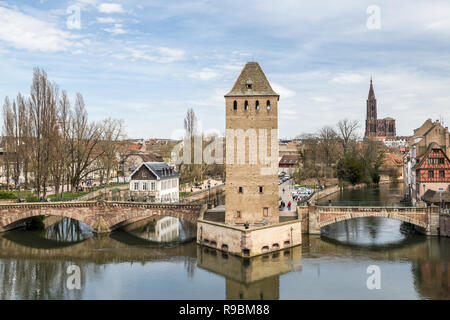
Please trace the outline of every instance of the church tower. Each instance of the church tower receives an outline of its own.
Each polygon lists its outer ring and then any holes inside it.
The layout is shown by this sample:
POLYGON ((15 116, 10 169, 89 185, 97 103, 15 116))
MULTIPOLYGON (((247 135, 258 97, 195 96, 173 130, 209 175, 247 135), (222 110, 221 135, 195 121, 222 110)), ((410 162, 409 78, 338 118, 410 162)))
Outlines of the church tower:
POLYGON ((272 88, 259 64, 255 62, 248 62, 244 67, 230 92, 225 95, 226 105, 226 176, 225 223, 241 225, 247 222, 252 225, 279 223, 278 200, 278 107, 279 96, 272 88), (264 154, 276 160, 276 166, 269 164, 263 160, 264 154))
POLYGON ((368 98, 367 102, 366 119, 365 134, 365 138, 377 137, 377 103, 374 92, 372 81, 372 78, 370 81, 370 86, 368 98))

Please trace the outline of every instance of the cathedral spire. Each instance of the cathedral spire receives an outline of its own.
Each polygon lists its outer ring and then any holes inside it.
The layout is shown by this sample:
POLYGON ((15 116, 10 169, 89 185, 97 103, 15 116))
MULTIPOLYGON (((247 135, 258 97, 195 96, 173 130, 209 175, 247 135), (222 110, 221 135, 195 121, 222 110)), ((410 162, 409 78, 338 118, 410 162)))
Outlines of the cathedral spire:
POLYGON ((374 98, 375 98, 374 90, 373 87, 372 78, 371 76, 370 83, 370 88, 368 97, 369 99, 374 98))

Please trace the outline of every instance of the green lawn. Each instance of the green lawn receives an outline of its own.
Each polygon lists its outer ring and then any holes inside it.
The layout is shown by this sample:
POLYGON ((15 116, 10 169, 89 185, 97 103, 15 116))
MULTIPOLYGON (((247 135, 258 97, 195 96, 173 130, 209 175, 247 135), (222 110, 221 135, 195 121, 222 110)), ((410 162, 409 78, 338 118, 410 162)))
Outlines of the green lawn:
POLYGON ((191 192, 180 192, 179 195, 181 197, 185 197, 191 194, 191 192))
MULTIPOLYGON (((70 201, 94 191, 105 188, 102 186, 95 186, 90 191, 80 192, 64 192, 62 201, 70 201)), ((0 190, 0 200, 18 200, 19 190, 9 190, 11 191, 4 190, 0 190)), ((28 202, 36 202, 40 200, 37 195, 31 191, 26 191, 20 190, 20 198, 25 200, 28 202)), ((47 195, 47 197, 51 202, 57 201, 61 201, 61 194, 56 195, 47 195)), ((113 183, 109 185, 108 184, 107 189, 114 188, 119 186, 129 184, 127 183, 113 183)))

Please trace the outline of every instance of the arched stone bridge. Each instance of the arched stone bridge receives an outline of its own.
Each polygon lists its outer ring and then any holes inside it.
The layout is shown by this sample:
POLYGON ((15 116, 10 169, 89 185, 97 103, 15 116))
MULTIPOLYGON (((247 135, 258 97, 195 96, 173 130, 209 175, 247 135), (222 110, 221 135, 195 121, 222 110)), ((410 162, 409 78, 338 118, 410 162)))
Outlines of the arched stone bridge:
POLYGON ((368 217, 382 217, 394 219, 413 224, 423 229, 425 234, 430 235, 437 235, 439 224, 439 211, 438 207, 428 207, 424 208, 410 207, 348 207, 326 206, 313 206, 309 207, 298 207, 298 213, 302 216, 303 230, 311 234, 320 234, 321 228, 338 222, 357 218, 368 217))
POLYGON ((6 204, 0 205, 0 232, 6 231, 12 228, 15 223, 24 219, 37 216, 55 216, 71 218, 82 222, 92 227, 95 233, 107 233, 134 222, 153 216, 169 216, 182 219, 196 224, 198 218, 201 217, 206 210, 206 205, 176 204, 124 202, 86 201, 84 202, 54 202, 6 204))

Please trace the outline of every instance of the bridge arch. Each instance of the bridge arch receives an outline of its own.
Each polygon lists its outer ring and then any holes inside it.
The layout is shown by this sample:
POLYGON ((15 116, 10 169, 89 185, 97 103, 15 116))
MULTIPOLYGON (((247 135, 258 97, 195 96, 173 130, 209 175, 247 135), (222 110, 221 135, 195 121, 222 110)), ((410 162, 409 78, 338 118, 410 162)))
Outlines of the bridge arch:
POLYGON ((357 218, 368 217, 382 217, 406 222, 424 229, 424 234, 431 235, 437 234, 437 230, 439 222, 439 207, 356 207, 334 206, 310 206, 310 207, 298 209, 302 216, 302 220, 307 223, 306 229, 311 234, 321 234, 321 228, 338 222, 357 218))
POLYGON ((99 233, 106 233, 131 223, 153 216, 168 216, 182 219, 194 223, 200 218, 207 207, 203 205, 187 204, 167 204, 120 202, 86 201, 84 202, 48 203, 34 203, 10 204, 0 205, 0 231, 7 231, 9 226, 18 221, 28 218, 38 216, 57 216, 69 218, 82 222, 92 227, 94 232, 99 233))
POLYGON ((413 217, 409 217, 401 214, 395 213, 374 213, 360 212, 358 213, 351 213, 339 215, 325 220, 320 221, 319 226, 321 228, 327 226, 332 225, 339 222, 344 221, 361 218, 370 217, 380 217, 387 218, 409 223, 417 226, 422 228, 426 228, 426 224, 425 221, 421 221, 413 217))
POLYGON ((81 215, 78 211, 70 210, 70 206, 64 205, 65 204, 47 206, 35 204, 20 204, 0 207, 0 231, 4 231, 8 230, 10 226, 19 221, 34 217, 43 216, 55 216, 77 220, 95 229, 95 219, 89 215, 81 215))

